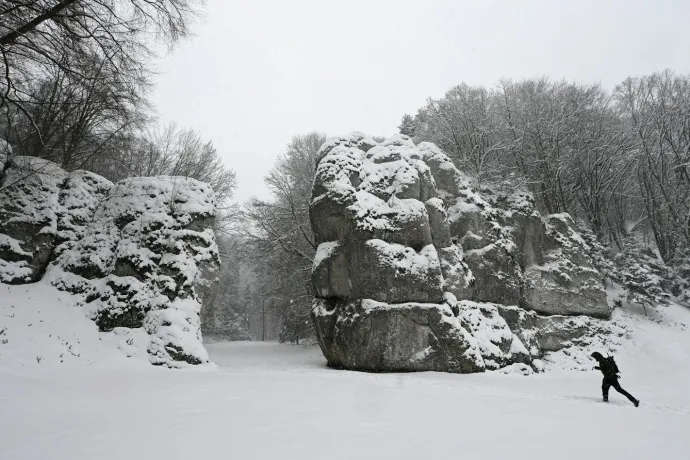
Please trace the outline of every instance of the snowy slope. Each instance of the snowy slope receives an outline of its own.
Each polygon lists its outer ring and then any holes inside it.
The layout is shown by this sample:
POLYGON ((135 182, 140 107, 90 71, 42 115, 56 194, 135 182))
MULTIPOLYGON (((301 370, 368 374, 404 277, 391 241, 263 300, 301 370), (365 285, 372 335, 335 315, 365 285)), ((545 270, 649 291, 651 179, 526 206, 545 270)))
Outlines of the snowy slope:
POLYGON ((75 296, 58 290, 46 281, 28 285, 12 285, 0 284, 0 372, 30 372, 37 370, 44 372, 65 369, 77 369, 81 373, 87 368, 133 368, 139 365, 148 365, 146 349, 150 338, 142 331, 121 328, 108 333, 100 333, 95 323, 86 317, 84 309, 77 306, 75 296))
POLYGON ((207 345, 215 365, 179 370, 149 367, 144 350, 136 355, 136 336, 130 360, 119 349, 124 339, 113 333, 101 333, 63 293, 41 283, 29 286, 0 286, 0 358, 0 459, 276 459, 543 459, 687 459, 690 452, 690 310, 674 305, 652 320, 629 307, 614 314, 614 320, 630 331, 630 339, 622 340, 616 355, 623 377, 621 384, 643 402, 637 409, 612 390, 610 404, 600 403, 600 373, 565 370, 581 358, 560 352, 546 360, 549 372, 525 377, 494 372, 466 375, 430 373, 408 374, 369 374, 328 369, 319 349, 264 343, 220 343, 207 345))

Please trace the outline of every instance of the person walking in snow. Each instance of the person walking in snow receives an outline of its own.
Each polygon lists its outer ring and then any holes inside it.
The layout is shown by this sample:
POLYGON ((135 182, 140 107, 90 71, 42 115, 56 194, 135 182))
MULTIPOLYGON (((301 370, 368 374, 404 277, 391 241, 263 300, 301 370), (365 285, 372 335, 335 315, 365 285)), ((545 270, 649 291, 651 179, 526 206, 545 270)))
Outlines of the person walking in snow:
POLYGON ((614 358, 610 356, 606 358, 598 352, 592 352, 591 357, 598 361, 598 365, 594 368, 601 371, 604 377, 602 383, 603 402, 608 402, 608 396, 609 388, 612 387, 621 394, 625 396, 637 407, 639 406, 639 401, 621 387, 618 381, 619 379, 619 370, 615 362, 614 358))

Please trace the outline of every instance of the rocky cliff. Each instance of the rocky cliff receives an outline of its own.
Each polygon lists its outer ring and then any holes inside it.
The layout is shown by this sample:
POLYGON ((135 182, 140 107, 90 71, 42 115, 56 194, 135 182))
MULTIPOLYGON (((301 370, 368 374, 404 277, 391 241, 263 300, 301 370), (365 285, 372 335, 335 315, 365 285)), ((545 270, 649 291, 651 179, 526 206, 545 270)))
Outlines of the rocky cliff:
POLYGON ((12 284, 29 283, 44 280, 63 290, 79 296, 86 312, 97 324, 101 331, 114 331, 122 337, 121 348, 127 353, 133 342, 132 329, 143 328, 149 336, 146 347, 151 363, 173 367, 208 362, 208 357, 202 344, 199 318, 200 308, 214 295, 219 257, 212 226, 215 215, 215 197, 209 186, 195 180, 181 177, 132 178, 114 184, 100 176, 84 171, 67 172, 51 162, 35 158, 17 157, 5 166, 0 182, 0 282, 12 284))
POLYGON ((588 249, 568 215, 540 216, 528 192, 473 188, 470 179, 458 170, 442 151, 429 142, 416 145, 402 134, 379 144, 359 132, 331 139, 320 149, 310 208, 311 221, 318 247, 313 266, 312 279, 317 298, 312 313, 320 345, 331 366, 370 371, 430 371, 475 372, 518 363, 540 369, 538 358, 545 352, 564 346, 597 328, 580 327, 593 321, 589 317, 608 318, 610 314, 600 276, 587 254, 588 249), (587 315, 575 322, 566 320, 571 315, 587 315))

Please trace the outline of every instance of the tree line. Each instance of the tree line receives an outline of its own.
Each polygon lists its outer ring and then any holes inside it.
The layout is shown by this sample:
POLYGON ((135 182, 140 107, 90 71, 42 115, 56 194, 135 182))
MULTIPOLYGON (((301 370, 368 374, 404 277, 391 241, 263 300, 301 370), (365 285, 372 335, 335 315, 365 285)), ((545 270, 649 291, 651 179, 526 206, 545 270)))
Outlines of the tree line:
MULTIPOLYGON (((410 136, 416 143, 430 140, 446 151, 459 169, 473 177, 478 190, 498 185, 531 191, 542 214, 568 213, 577 221, 580 232, 590 246, 595 264, 605 278, 622 285, 625 299, 649 309, 667 303, 671 295, 684 302, 690 302, 690 77, 664 71, 650 75, 626 79, 609 92, 599 84, 577 84, 544 78, 501 82, 493 88, 461 84, 450 89, 442 98, 428 100, 414 115, 404 114, 399 127, 400 133, 410 136)), ((309 225, 308 208, 318 146, 326 139, 322 134, 312 133, 294 138, 265 181, 274 199, 247 203, 241 216, 247 224, 242 227, 263 286, 274 286, 282 319, 278 324, 281 339, 292 340, 310 335, 309 308, 312 295, 309 277, 315 247, 309 225)))
MULTIPOLYGON (((223 164, 214 145, 195 130, 175 125, 159 126, 148 96, 153 84, 155 58, 190 35, 190 28, 202 9, 202 0, 6 0, 0 4, 0 136, 12 146, 14 154, 41 157, 54 161, 67 170, 86 169, 116 181, 130 176, 183 175, 211 183, 223 210, 216 229, 223 262, 221 287, 213 304, 204 311, 204 329, 214 336, 242 339, 250 336, 296 342, 312 336, 309 313, 312 297, 310 271, 315 249, 308 211, 317 153, 326 136, 316 132, 294 136, 265 179, 271 198, 232 205, 236 174, 223 164)), ((690 77, 667 71, 625 80, 610 91, 596 84, 577 84, 544 78, 502 82, 492 87, 459 84, 437 99, 430 99, 413 115, 405 114, 398 129, 418 142, 432 141, 446 151, 459 169, 474 177, 476 189, 499 185, 531 190, 543 214, 569 212, 577 221, 603 274, 625 285, 630 298, 652 306, 664 302, 668 293, 690 302, 690 77)))
POLYGON ((492 89, 462 84, 451 89, 442 98, 429 100, 414 116, 406 115, 400 128, 417 139, 434 142, 448 152, 459 167, 476 178, 477 183, 502 181, 517 186, 525 186, 534 194, 542 211, 549 213, 567 212, 586 221, 599 239, 621 248, 625 238, 630 232, 638 230, 648 233, 665 263, 671 262, 690 243, 690 78, 666 71, 646 76, 627 79, 608 92, 599 85, 583 85, 539 79, 516 82, 504 81, 492 89))
POLYGON ((170 49, 190 35, 190 27, 201 11, 202 0, 6 0, 0 4, 0 136, 12 146, 14 154, 40 157, 53 161, 68 170, 87 169, 114 181, 133 176, 168 175, 183 175, 210 182, 221 202, 231 198, 235 183, 234 172, 223 165, 212 142, 205 140, 197 131, 172 124, 160 128, 148 98, 155 69, 152 64, 164 49, 170 49))
MULTIPOLYGON (((209 183, 214 190, 220 207, 220 216, 216 225, 217 234, 223 235, 234 218, 235 210, 231 202, 236 184, 235 172, 224 164, 212 142, 193 129, 171 124, 160 126, 149 98, 155 74, 154 63, 162 54, 190 36, 190 27, 202 12, 203 0, 6 0, 0 3, 0 138, 10 145, 12 154, 5 167, 10 165, 14 156, 33 156, 53 161, 68 171, 86 169, 114 181, 137 176, 175 175, 191 177, 209 183)), ((219 245, 224 263, 221 275, 224 279, 215 302, 204 313, 205 327, 212 334, 248 338, 242 296, 248 292, 240 283, 240 273, 231 260, 233 240, 219 235, 219 245)))

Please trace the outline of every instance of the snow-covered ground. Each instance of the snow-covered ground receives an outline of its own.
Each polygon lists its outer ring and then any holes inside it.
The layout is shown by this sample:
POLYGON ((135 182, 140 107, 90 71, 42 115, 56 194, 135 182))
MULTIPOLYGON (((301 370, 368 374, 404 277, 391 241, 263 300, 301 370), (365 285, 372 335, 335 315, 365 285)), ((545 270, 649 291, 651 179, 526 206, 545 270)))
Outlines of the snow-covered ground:
POLYGON ((656 322, 631 311, 617 311, 615 319, 630 328, 632 336, 615 355, 623 376, 620 384, 643 402, 638 409, 612 390, 610 404, 600 402, 600 374, 596 372, 554 370, 562 356, 551 363, 549 372, 528 377, 495 373, 457 375, 433 373, 411 374, 369 374, 327 369, 319 348, 266 343, 215 343, 207 346, 216 365, 176 371, 150 366, 136 344, 145 338, 102 334, 71 302, 70 297, 43 283, 30 286, 0 286, 0 459, 104 460, 109 459, 490 459, 690 459, 690 329, 690 309, 671 305, 656 322))

